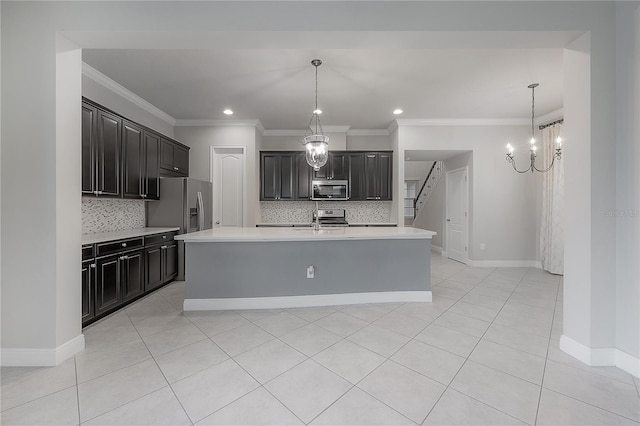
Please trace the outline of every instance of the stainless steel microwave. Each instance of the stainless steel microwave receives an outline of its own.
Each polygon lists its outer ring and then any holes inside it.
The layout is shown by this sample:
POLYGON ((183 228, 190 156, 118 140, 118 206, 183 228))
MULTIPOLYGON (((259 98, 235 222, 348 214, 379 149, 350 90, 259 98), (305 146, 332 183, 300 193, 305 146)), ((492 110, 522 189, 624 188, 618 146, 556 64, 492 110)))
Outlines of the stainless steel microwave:
POLYGON ((349 200, 348 187, 348 180, 312 180, 312 187, 311 200, 349 200))

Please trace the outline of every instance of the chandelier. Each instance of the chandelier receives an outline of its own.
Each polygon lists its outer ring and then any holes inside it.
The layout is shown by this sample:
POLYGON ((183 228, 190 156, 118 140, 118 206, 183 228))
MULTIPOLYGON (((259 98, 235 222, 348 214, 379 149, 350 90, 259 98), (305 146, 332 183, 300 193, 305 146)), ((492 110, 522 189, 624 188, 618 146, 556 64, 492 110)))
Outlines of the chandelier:
POLYGON ((308 125, 305 136, 303 140, 303 144, 306 148, 306 162, 317 171, 328 162, 328 144, 329 138, 323 134, 319 116, 322 112, 318 107, 318 68, 323 62, 319 59, 314 59, 310 62, 315 68, 315 107, 308 125))
POLYGON ((511 144, 507 144, 507 150, 506 159, 513 167, 516 172, 521 173, 525 173, 529 171, 547 172, 552 168, 556 159, 561 160, 561 140, 559 136, 556 140, 556 147, 551 162, 548 167, 540 169, 536 165, 536 153, 537 149, 535 137, 534 125, 535 111, 535 88, 539 86, 538 82, 528 85, 532 92, 531 126, 530 153, 530 164, 528 168, 524 170, 518 170, 515 163, 515 158, 513 154, 514 148, 511 144))

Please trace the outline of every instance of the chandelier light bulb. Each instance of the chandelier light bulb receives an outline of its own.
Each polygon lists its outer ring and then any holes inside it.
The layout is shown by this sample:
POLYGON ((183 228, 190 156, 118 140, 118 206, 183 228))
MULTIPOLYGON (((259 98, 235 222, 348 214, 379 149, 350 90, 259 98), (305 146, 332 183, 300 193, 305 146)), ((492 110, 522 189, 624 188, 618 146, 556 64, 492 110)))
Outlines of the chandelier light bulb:
POLYGON ((507 149, 511 155, 514 151, 514 148, 509 142, 507 145, 507 149))
POLYGON ((562 145, 562 138, 559 136, 557 137, 555 142, 556 142, 558 148, 560 148, 562 145))
POLYGON ((393 111, 394 116, 395 115, 399 115, 403 113, 403 110, 399 108, 398 108, 393 111))
POLYGON ((537 151, 537 146, 533 145, 531 149, 534 153, 537 151))
POLYGON ((533 145, 534 145, 536 141, 535 138, 532 137, 530 140, 530 144, 533 145))
POLYGON ((319 115, 322 114, 322 110, 318 109, 315 109, 313 112, 313 114, 319 115))

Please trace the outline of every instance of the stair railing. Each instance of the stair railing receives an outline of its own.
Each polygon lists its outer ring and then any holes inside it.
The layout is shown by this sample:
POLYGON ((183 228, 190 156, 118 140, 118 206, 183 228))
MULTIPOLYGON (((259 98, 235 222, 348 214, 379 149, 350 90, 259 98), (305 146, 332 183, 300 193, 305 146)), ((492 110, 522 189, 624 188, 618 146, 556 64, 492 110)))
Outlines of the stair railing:
POLYGON ((414 220, 422 207, 425 205, 438 182, 444 171, 444 165, 443 161, 435 161, 430 169, 424 182, 418 194, 414 200, 414 220))

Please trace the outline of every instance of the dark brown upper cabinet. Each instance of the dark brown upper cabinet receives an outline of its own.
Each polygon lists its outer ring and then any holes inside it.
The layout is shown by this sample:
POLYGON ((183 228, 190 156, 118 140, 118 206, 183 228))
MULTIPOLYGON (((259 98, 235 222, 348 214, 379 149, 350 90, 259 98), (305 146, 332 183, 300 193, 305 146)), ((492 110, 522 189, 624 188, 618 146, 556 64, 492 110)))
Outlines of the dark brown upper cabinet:
POLYGON ((348 179, 348 152, 329 152, 327 163, 317 171, 313 171, 313 179, 317 179, 330 180, 335 179, 344 180, 348 179))
POLYGON ((125 198, 150 199, 159 199, 159 158, 160 136, 128 121, 124 121, 123 128, 122 163, 123 174, 122 179, 123 184, 122 195, 125 198))
POLYGON ((164 138, 161 139, 160 154, 160 166, 162 174, 173 177, 187 177, 189 173, 189 148, 177 142, 164 138))
POLYGON ((260 197, 261 201, 292 200, 296 199, 296 183, 297 179, 296 175, 298 154, 297 152, 280 152, 276 153, 268 152, 263 152, 261 155, 261 188, 260 197))
POLYGON ((392 153, 388 152, 368 152, 364 154, 364 177, 365 199, 370 200, 392 200, 392 153))
POLYGON ((82 108, 82 193, 102 196, 159 200, 160 176, 175 177, 187 177, 189 172, 189 147, 167 138, 148 128, 125 118, 83 97, 82 108))
POLYGON ((99 109, 91 105, 83 105, 82 112, 82 192, 86 194, 114 196, 120 196, 120 160, 122 119, 116 115, 99 109))

